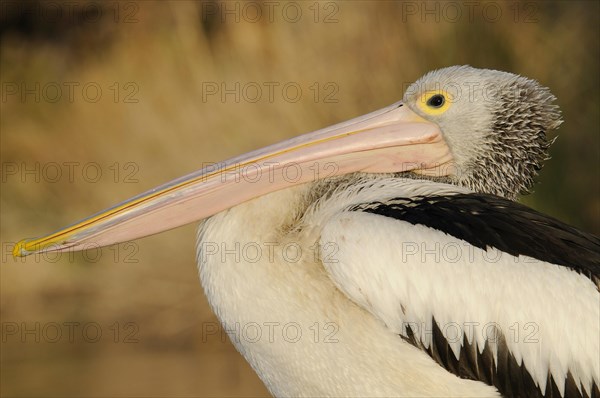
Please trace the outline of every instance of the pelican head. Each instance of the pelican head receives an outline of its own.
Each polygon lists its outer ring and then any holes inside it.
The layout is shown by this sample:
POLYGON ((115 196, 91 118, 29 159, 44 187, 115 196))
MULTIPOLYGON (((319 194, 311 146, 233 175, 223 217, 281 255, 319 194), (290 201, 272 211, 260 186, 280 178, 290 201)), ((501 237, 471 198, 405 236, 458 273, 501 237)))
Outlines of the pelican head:
POLYGON ((510 73, 496 70, 478 69, 468 66, 453 66, 427 73, 408 88, 402 102, 423 118, 438 125, 451 151, 455 167, 450 175, 433 177, 469 188, 474 191, 493 194, 513 199, 520 193, 525 193, 532 187, 535 177, 548 157, 548 149, 552 142, 547 139, 547 133, 561 124, 560 111, 550 90, 533 80, 510 73))
POLYGON ((534 177, 546 158, 549 145, 545 133, 561 124, 559 108, 551 103, 556 99, 548 89, 529 79, 501 71, 478 69, 467 66, 453 66, 428 73, 408 88, 403 100, 375 112, 240 156, 174 180, 45 237, 21 241, 16 245, 13 253, 18 256, 35 252, 83 248, 86 243, 102 246, 143 237, 208 217, 241 203, 271 192, 306 183, 357 173, 377 174, 382 173, 437 180, 467 187, 475 191, 512 198, 531 187, 534 177))

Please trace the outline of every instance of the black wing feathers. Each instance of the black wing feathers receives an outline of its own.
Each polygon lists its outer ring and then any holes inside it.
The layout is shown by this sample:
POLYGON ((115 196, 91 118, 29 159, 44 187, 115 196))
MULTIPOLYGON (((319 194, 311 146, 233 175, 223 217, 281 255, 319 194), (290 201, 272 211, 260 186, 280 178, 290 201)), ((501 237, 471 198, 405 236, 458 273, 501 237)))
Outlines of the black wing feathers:
MULTIPOLYGON (((435 319, 433 319, 431 345, 427 348, 416 338, 411 328, 407 327, 407 337, 400 336, 405 340, 426 352, 439 364, 447 370, 462 378, 479 381, 495 386, 504 397, 511 398, 563 398, 552 376, 548 375, 545 392, 543 394, 529 373, 522 364, 518 363, 507 347, 505 338, 497 329, 495 339, 497 346, 497 367, 494 358, 492 349, 486 341, 483 351, 479 352, 475 342, 471 345, 464 336, 458 360, 456 358, 435 319)), ((565 381, 565 389, 564 398, 599 398, 600 394, 597 384, 593 383, 591 397, 584 389, 580 392, 570 371, 565 381)))
POLYGON ((482 249, 492 247, 514 256, 525 255, 535 259, 571 268, 581 273, 598 285, 600 281, 600 238, 578 230, 558 220, 538 212, 524 205, 494 195, 473 193, 441 196, 420 197, 407 199, 403 198, 355 206, 349 210, 373 213, 437 229, 482 249))

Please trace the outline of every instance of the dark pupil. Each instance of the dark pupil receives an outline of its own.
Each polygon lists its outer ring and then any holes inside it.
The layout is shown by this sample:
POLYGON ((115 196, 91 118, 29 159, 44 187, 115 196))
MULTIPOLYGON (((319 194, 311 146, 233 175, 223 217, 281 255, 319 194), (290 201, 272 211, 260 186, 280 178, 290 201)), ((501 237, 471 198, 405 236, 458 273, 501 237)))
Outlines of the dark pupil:
POLYGON ((438 108, 444 105, 445 101, 445 99, 443 95, 438 94, 433 96, 427 101, 427 104, 431 107, 438 108))

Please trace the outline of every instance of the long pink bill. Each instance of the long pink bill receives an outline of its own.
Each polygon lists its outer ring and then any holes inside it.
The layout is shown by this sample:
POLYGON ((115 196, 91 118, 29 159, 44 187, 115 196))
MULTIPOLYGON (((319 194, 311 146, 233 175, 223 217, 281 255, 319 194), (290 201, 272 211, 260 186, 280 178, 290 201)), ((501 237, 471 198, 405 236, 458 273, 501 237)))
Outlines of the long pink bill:
POLYGON ((447 174, 440 165, 449 165, 453 159, 437 125, 426 121, 400 102, 375 112, 276 144, 260 149, 176 179, 49 235, 34 239, 21 240, 12 251, 15 256, 25 256, 36 252, 70 250, 104 246, 148 236, 208 217, 243 202, 274 191, 319 179, 355 172, 382 173, 414 170, 423 173, 431 172, 435 168, 437 174, 447 174))

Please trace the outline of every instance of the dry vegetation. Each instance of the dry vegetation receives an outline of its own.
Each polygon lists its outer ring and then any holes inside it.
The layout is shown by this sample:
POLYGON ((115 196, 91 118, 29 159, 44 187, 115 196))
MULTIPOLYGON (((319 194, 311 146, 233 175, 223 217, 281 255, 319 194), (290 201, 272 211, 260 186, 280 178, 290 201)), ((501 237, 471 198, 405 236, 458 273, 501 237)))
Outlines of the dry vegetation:
MULTIPOLYGON (((3 326, 0 382, 2 396, 244 396, 267 395, 265 388, 228 342, 214 336, 203 339, 203 328, 216 322, 198 283, 194 258, 194 225, 138 241, 135 246, 103 250, 98 261, 86 261, 81 255, 13 260, 9 254, 10 244, 23 237, 45 233, 209 162, 216 161, 387 105, 399 99, 406 85, 430 69, 457 64, 508 70, 539 80, 556 94, 566 120, 534 195, 524 199, 530 205, 591 232, 600 232, 599 155, 598 2, 479 3, 471 19, 465 6, 457 22, 448 21, 454 14, 424 17, 422 2, 321 2, 317 22, 310 2, 293 2, 304 13, 299 22, 291 23, 281 16, 284 3, 277 2, 272 23, 265 15, 257 23, 251 10, 237 22, 234 14, 210 16, 214 2, 140 2, 135 9, 127 1, 110 3, 100 20, 73 24, 74 17, 54 22, 42 19, 33 25, 9 24, 12 10, 4 9, 0 60, 3 97, 0 122, 2 167, 1 218, 2 250, 0 315, 3 326), (264 88, 262 99, 256 102, 211 96, 202 101, 207 82, 232 84, 254 82, 264 88), (15 83, 33 86, 57 81, 65 90, 56 103, 47 100, 53 92, 42 93, 41 101, 8 94, 15 83), (78 328, 71 343, 64 322, 97 323, 104 334, 98 343, 85 342, 78 328), (48 328, 36 344, 34 335, 8 334, 10 326, 31 327, 60 324, 64 335, 54 344, 48 328), (286 101, 278 88, 271 103, 264 82, 297 83, 304 90, 299 102, 286 101), (69 102, 63 82, 97 83, 104 92, 98 102, 86 101, 79 87, 69 102), (104 173, 97 183, 84 179, 83 167, 92 163, 104 173), (123 344, 128 321, 138 326, 137 343, 123 344), (326 83, 334 83, 336 103, 325 103, 326 83), (140 90, 133 97, 138 103, 125 103, 124 96, 131 92, 130 81, 140 90), (34 174, 21 175, 24 167, 32 168, 40 162, 39 182, 34 174), (481 13, 488 4, 489 18, 499 6, 503 15, 492 21, 481 13), (321 90, 316 102, 309 87, 317 81, 321 90), (77 162, 70 182, 65 162, 77 162), (119 344, 114 342, 114 322, 120 322, 119 344), (408 15, 407 3, 418 8, 417 15, 408 15), (63 164, 60 178, 49 168, 63 164), (117 102, 110 86, 119 83, 117 102), (329 24, 323 18, 336 10, 329 24), (115 18, 114 5, 120 5, 120 14, 115 18), (133 263, 125 261, 134 248, 133 263), (133 170, 133 180, 125 178, 133 170)), ((245 4, 231 1, 225 5, 233 9, 245 4)), ((80 11, 89 3, 71 2, 80 11)))

